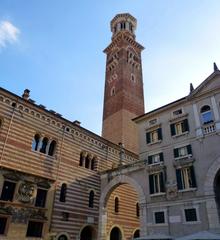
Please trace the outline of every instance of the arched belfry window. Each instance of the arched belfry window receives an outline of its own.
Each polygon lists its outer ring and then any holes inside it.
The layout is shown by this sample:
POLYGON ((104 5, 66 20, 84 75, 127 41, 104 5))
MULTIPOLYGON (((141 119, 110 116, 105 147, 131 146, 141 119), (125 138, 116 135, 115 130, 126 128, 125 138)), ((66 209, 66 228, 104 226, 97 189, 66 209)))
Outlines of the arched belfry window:
POLYGON ((140 215, 140 210, 139 203, 136 203, 136 217, 139 217, 140 215))
POLYGON ((38 148, 40 141, 40 135, 38 134, 37 133, 34 137, 33 141, 32 142, 32 150, 33 150, 37 151, 38 149, 38 148))
POLYGON ((60 196, 60 202, 66 202, 66 198, 67 188, 67 184, 65 183, 63 183, 61 187, 60 196))
POLYGON ((48 155, 53 156, 55 149, 56 145, 56 141, 54 139, 50 144, 48 152, 48 155))
POLYGON ((80 157, 79 166, 83 166, 84 158, 83 153, 81 151, 80 157))
POLYGON ((115 197, 115 201, 114 208, 115 213, 118 213, 119 211, 119 198, 117 197, 115 197))
POLYGON ((46 150, 48 142, 49 141, 48 138, 44 137, 42 141, 42 145, 40 151, 42 153, 46 153, 46 150))
POLYGON ((92 158, 91 163, 91 170, 95 170, 95 158, 92 158))
POLYGON ((203 124, 207 124, 213 122, 212 114, 210 106, 206 105, 202 107, 200 112, 201 114, 202 122, 203 124))
POLYGON ((88 155, 87 155, 85 159, 85 168, 89 168, 90 164, 90 159, 88 155))
POLYGON ((92 189, 89 194, 89 207, 92 208, 94 207, 94 192, 92 189))

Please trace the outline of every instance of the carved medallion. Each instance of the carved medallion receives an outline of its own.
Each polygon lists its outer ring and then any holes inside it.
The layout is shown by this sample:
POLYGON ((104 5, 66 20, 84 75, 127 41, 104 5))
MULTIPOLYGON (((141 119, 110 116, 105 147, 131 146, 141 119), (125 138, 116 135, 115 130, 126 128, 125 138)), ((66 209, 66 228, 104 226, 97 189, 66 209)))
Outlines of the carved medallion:
POLYGON ((21 182, 19 186, 17 198, 20 202, 25 203, 33 203, 33 200, 36 187, 31 183, 27 182, 21 182))

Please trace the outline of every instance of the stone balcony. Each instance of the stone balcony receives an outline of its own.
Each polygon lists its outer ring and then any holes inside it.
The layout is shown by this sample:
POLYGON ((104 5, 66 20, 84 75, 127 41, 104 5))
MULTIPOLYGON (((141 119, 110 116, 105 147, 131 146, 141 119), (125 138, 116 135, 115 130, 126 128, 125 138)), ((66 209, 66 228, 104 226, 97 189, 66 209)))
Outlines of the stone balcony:
POLYGON ((216 131, 215 123, 211 122, 213 123, 206 124, 202 127, 203 131, 203 134, 206 135, 212 133, 216 131))

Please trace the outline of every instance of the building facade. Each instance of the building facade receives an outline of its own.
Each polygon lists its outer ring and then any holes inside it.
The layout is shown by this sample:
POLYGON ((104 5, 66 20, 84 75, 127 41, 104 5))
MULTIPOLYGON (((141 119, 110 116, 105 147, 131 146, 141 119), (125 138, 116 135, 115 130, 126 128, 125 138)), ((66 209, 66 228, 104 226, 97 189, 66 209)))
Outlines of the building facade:
POLYGON ((82 127, 79 121, 71 122, 52 110, 47 110, 45 106, 36 104, 30 97, 30 91, 26 89, 21 97, 0 87, 0 239, 11 240, 39 239, 62 240, 130 240, 135 237, 162 234, 177 237, 204 230, 218 231, 220 214, 220 153, 219 149, 220 119, 220 72, 216 65, 213 73, 195 90, 191 85, 191 91, 188 96, 148 113, 144 114, 144 104, 141 56, 142 47, 135 39, 136 19, 127 13, 116 15, 111 22, 112 42, 104 51, 107 55, 105 89, 103 116, 103 138, 82 127))
MULTIPOLYGON (((22 98, 4 89, 0 88, 0 153, 1 157, 0 164, 0 191, 1 195, 0 204, 0 239, 57 239, 61 240, 70 239, 97 239, 99 210, 99 202, 101 185, 100 172, 109 169, 115 168, 119 165, 137 161, 137 155, 122 148, 122 146, 116 145, 87 130, 80 126, 78 121, 72 122, 62 118, 60 114, 46 110, 45 106, 36 104, 29 97, 29 91, 25 90, 22 98)), ((125 186, 114 193, 109 202, 109 211, 120 216, 120 210, 114 211, 114 197, 118 197, 120 206, 123 202, 123 193, 130 188, 125 186)), ((134 211, 135 224, 132 218, 126 223, 133 222, 137 229, 139 225, 134 211)), ((111 219, 108 224, 111 229, 114 224, 111 219)), ((133 203, 127 207, 131 208, 137 202, 133 203)), ((134 196, 132 201, 137 201, 134 196)))
POLYGON ((147 172, 148 190, 146 202, 147 206, 147 220, 148 234, 152 234, 159 233, 174 236, 182 236, 206 230, 219 231, 220 227, 219 221, 220 217, 219 210, 220 204, 220 200, 219 196, 220 192, 220 150, 219 146, 220 138, 220 72, 215 64, 214 67, 214 72, 194 90, 191 84, 191 90, 189 95, 183 98, 138 117, 134 121, 139 125, 140 149, 140 160, 145 161, 147 172))

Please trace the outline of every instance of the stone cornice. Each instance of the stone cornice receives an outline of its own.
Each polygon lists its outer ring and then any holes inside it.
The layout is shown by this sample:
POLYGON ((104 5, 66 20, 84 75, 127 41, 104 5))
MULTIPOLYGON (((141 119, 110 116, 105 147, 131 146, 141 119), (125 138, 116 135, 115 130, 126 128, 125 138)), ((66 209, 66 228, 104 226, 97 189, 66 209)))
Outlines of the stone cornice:
POLYGON ((144 48, 144 47, 133 39, 133 38, 128 35, 131 35, 125 32, 123 33, 119 32, 121 33, 119 33, 115 36, 113 40, 107 48, 105 48, 103 52, 107 54, 116 46, 118 46, 118 43, 123 40, 126 40, 127 44, 128 43, 135 48, 140 50, 141 52, 144 48))

